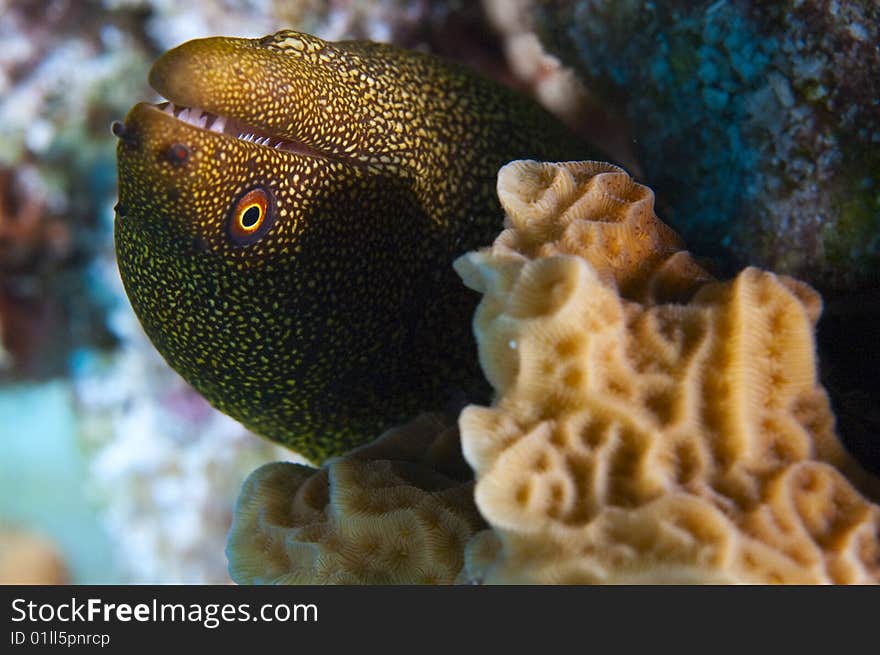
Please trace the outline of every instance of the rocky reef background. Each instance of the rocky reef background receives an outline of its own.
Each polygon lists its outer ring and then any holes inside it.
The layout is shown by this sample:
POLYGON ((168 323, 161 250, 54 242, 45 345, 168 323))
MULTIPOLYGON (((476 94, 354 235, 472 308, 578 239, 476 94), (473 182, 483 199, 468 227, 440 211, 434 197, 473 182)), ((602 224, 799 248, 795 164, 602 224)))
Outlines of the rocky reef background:
POLYGON ((880 269, 880 77, 880 7, 873 1, 802 0, 763 2, 732 0, 689 2, 604 1, 560 2, 534 2, 530 13, 541 41, 578 72, 593 92, 624 115, 633 134, 646 177, 661 190, 669 222, 687 233, 692 249, 740 265, 752 263, 799 276, 828 288, 864 287, 876 282, 880 269))
POLYGON ((464 3, 388 0, 372 2, 280 2, 250 0, 181 3, 164 0, 46 1, 0 1, 0 277, 0 453, 0 534, 0 560, 14 563, 21 533, 50 540, 73 582, 228 582, 224 549, 234 499, 247 473, 264 461, 297 460, 297 455, 274 448, 211 408, 166 366, 142 333, 119 283, 112 246, 112 224, 116 190, 115 142, 108 127, 137 101, 156 97, 146 84, 149 65, 161 52, 188 39, 212 35, 259 36, 289 26, 329 39, 366 38, 456 55, 489 73, 514 81, 485 24, 480 6, 464 3))
POLYGON ((880 8, 873 0, 828 0, 679 2, 517 0, 474 2, 429 0, 236 0, 180 3, 169 0, 0 0, 0 322, 0 569, 24 530, 50 542, 51 566, 74 582, 227 582, 224 548, 233 501, 246 475, 262 462, 297 459, 259 440, 211 408, 167 368, 143 335, 122 292, 113 256, 112 225, 116 186, 115 145, 108 126, 138 100, 155 97, 145 82, 150 63, 163 51, 190 38, 212 35, 259 36, 288 26, 328 39, 361 38, 390 42, 455 58, 535 97, 657 191, 658 215, 679 230, 693 251, 714 257, 722 273, 749 263, 804 277, 823 291, 826 307, 819 331, 822 369, 844 438, 862 460, 880 470, 880 368, 876 326, 880 313, 880 8))

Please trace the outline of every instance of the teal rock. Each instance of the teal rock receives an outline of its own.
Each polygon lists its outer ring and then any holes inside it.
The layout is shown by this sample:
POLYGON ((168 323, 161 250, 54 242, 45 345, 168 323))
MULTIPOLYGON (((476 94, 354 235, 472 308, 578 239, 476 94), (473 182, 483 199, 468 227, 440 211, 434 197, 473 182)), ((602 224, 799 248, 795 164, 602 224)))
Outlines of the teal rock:
POLYGON ((733 270, 749 263, 802 277, 826 292, 880 287, 880 4, 873 0, 798 0, 763 2, 744 0, 643 2, 634 0, 540 0, 531 3, 531 12, 543 44, 574 68, 604 101, 624 116, 634 136, 647 183, 657 190, 660 214, 684 235, 691 248, 733 270))

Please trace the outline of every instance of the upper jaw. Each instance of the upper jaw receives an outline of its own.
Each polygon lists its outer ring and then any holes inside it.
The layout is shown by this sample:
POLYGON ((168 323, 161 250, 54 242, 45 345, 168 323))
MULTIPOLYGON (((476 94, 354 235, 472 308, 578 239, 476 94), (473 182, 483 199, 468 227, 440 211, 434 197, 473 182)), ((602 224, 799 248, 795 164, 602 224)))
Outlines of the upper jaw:
POLYGON ((177 120, 202 130, 230 136, 240 140, 280 150, 316 157, 326 157, 326 155, 304 144, 289 139, 285 139, 245 124, 237 119, 219 115, 194 107, 187 107, 168 101, 164 101, 154 106, 159 110, 173 117, 177 120))
POLYGON ((200 129, 263 147, 354 166, 370 168, 370 158, 361 156, 349 141, 343 145, 322 122, 346 113, 345 103, 334 112, 318 111, 311 100, 324 92, 325 82, 318 83, 311 74, 311 65, 302 64, 300 73, 291 72, 290 63, 296 60, 269 49, 256 40, 224 37, 211 37, 186 42, 164 53, 153 65, 149 74, 149 85, 170 103, 157 106, 191 128, 200 129), (309 119, 291 122, 294 115, 304 116, 309 119), (281 84, 289 78, 290 84, 281 84))

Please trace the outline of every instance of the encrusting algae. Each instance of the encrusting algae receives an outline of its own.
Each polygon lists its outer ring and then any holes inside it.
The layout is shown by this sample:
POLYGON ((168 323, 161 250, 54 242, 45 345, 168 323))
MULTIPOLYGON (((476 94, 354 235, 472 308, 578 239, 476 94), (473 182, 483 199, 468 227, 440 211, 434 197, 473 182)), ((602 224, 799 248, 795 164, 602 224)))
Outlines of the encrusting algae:
MULTIPOLYGON (((505 166, 498 175, 498 191, 508 223, 492 247, 465 255, 454 264, 467 285, 484 294, 474 319, 481 364, 496 393, 492 407, 468 406, 459 418, 463 453, 476 474, 475 505, 489 527, 472 535, 463 550, 457 583, 880 583, 880 508, 864 494, 877 495, 878 481, 866 475, 839 445, 826 393, 817 380, 813 335, 822 302, 810 286, 750 267, 728 282, 718 282, 683 249, 679 238, 653 215, 653 193, 614 166, 595 162, 542 163, 521 160, 505 166)), ((340 581, 376 582, 375 571, 356 573, 349 560, 340 565, 339 552, 357 560, 365 551, 347 551, 333 532, 369 517, 370 535, 385 535, 371 550, 393 548, 400 538, 401 518, 421 509, 437 488, 422 467, 377 515, 349 502, 335 502, 326 516, 328 473, 332 496, 364 499, 387 483, 397 489, 401 482, 388 463, 366 462, 353 453, 318 472, 260 468, 243 490, 228 547, 233 577, 240 581, 327 581, 333 577, 310 562, 336 567, 340 581), (309 473, 319 490, 309 512, 299 512, 309 473), (387 477, 356 476, 354 469, 373 466, 384 467, 387 477), (300 565, 302 548, 311 552, 308 566, 300 565), (260 529, 253 528, 262 511, 268 518, 260 529)), ((408 544, 461 543, 461 535, 478 529, 472 506, 459 498, 445 510, 459 513, 458 523, 449 516, 427 537, 421 522, 408 544)), ((415 423, 402 429, 418 444, 430 444, 437 427, 415 423)), ((422 568, 392 565, 388 579, 419 583, 422 568)), ((444 572, 428 578, 448 582, 456 555, 443 551, 444 572)), ((377 449, 371 459, 394 459, 390 452, 406 443, 401 439, 389 450, 377 449)), ((420 561, 424 554, 407 551, 407 561, 420 561)))
POLYGON ((114 131, 118 138, 119 198, 115 228, 117 259, 126 291, 144 330, 171 366, 217 407, 256 432, 287 445, 315 461, 343 452, 425 409, 442 410, 455 399, 487 397, 467 325, 478 299, 455 278, 452 259, 492 239, 500 227, 500 213, 492 182, 500 165, 518 157, 567 158, 588 152, 553 117, 530 100, 458 66, 428 55, 369 42, 326 42, 307 34, 285 31, 259 39, 210 38, 188 42, 166 53, 153 67, 149 81, 170 103, 136 105, 114 131))

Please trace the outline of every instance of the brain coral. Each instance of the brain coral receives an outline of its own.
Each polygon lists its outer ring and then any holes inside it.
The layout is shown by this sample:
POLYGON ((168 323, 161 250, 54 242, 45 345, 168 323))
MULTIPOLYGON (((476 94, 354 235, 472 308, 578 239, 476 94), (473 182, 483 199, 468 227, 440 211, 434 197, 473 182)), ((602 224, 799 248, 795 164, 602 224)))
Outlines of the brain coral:
POLYGON ((463 581, 568 583, 637 582, 855 583, 880 581, 880 508, 866 500, 842 474, 869 485, 839 444, 826 395, 816 378, 813 330, 822 305, 818 295, 803 283, 749 267, 727 283, 707 282, 708 274, 682 252, 677 238, 654 217, 652 192, 627 180, 623 171, 594 163, 551 165, 523 162, 510 165, 499 174, 499 193, 510 225, 491 249, 463 256, 455 265, 467 285, 484 294, 474 320, 482 365, 497 394, 492 408, 468 406, 459 418, 464 455, 477 473, 476 502, 494 532, 482 532, 469 543, 463 581), (672 270, 677 284, 656 286, 672 270), (686 305, 664 301, 694 294, 686 305))
POLYGON ((257 469, 245 483, 238 502, 227 548, 231 578, 240 583, 359 584, 451 583, 463 566, 464 543, 484 524, 473 504, 473 485, 468 467, 461 459, 457 430, 436 415, 424 414, 405 426, 390 430, 373 443, 330 462, 320 469, 288 463, 273 463, 257 469))
POLYGON ((564 254, 574 255, 586 259, 603 280, 614 283, 625 297, 648 301, 684 299, 699 285, 712 279, 711 275, 685 251, 683 242, 677 234, 657 218, 654 212, 654 194, 650 189, 635 182, 623 169, 608 163, 592 161, 568 162, 563 165, 526 161, 513 161, 498 172, 497 191, 506 214, 506 228, 495 242, 495 252, 517 252, 532 258, 564 254))

